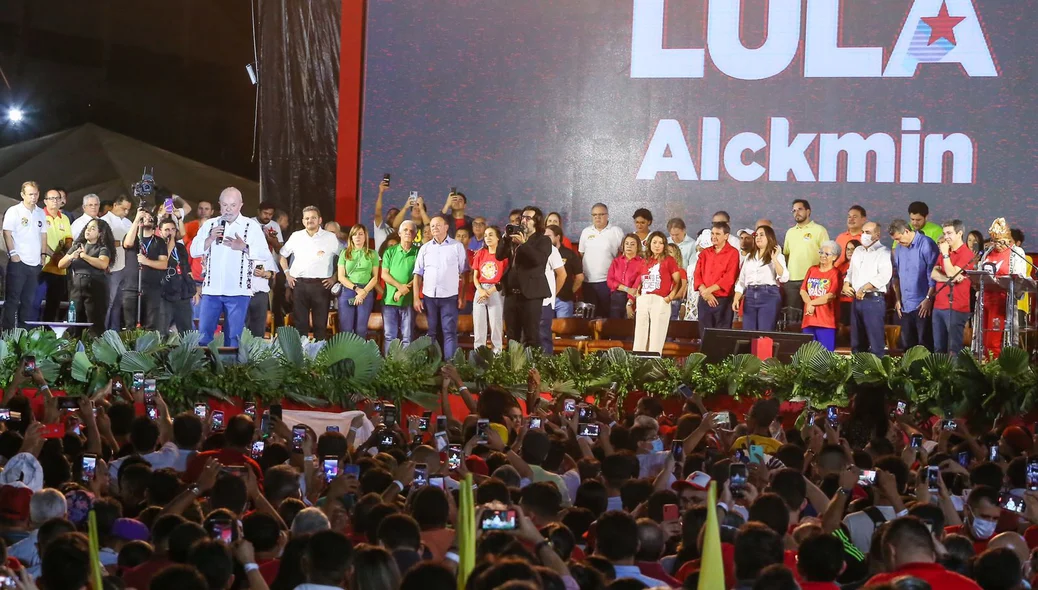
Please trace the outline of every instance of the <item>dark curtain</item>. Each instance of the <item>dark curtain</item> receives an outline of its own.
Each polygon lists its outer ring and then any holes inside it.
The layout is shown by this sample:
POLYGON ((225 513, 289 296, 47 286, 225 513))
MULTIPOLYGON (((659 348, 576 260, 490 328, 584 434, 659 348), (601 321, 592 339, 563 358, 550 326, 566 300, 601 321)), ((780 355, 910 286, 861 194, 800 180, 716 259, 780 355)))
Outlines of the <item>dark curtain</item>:
POLYGON ((259 134, 261 199, 277 203, 277 207, 288 212, 293 229, 299 228, 302 208, 309 205, 317 205, 326 221, 334 219, 336 173, 341 0, 255 0, 258 4, 259 34, 259 134))

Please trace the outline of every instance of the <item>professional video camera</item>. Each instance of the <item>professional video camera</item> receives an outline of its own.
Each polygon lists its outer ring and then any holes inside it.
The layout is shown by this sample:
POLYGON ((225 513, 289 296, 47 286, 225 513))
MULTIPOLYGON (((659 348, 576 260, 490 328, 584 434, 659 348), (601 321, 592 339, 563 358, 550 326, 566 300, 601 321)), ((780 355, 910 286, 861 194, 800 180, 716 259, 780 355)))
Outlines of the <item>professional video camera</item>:
POLYGON ((153 195, 155 190, 154 167, 149 168, 145 167, 140 181, 132 185, 132 189, 134 198, 143 200, 153 195))
POLYGON ((514 235, 523 234, 523 226, 516 224, 507 224, 505 227, 505 233, 506 237, 510 237, 514 235))

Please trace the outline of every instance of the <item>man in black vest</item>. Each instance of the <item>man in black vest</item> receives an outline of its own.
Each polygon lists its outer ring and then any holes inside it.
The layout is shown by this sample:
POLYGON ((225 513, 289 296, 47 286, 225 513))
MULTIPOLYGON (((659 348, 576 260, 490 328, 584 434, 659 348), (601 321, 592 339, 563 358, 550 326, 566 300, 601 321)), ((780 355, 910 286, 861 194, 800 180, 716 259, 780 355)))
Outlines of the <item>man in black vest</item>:
POLYGON ((551 239, 544 234, 544 215, 539 208, 531 206, 524 209, 518 226, 506 225, 506 234, 510 242, 498 247, 497 259, 509 261, 503 280, 505 290, 504 319, 509 341, 519 341, 528 346, 541 346, 539 335, 539 325, 543 300, 552 295, 544 272, 552 249, 551 239))

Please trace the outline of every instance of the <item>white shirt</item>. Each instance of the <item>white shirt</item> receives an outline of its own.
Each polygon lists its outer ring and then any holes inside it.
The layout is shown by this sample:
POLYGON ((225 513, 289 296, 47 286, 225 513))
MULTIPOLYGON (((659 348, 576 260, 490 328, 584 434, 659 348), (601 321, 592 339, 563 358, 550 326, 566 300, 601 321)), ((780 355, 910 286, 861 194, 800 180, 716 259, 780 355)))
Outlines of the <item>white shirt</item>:
MULTIPOLYGON (((265 271, 273 271, 276 275, 279 271, 278 266, 269 250, 265 250, 263 255, 257 257, 253 262, 253 267, 259 265, 263 265, 265 271)), ((253 293, 261 292, 270 293, 270 282, 256 276, 253 285, 253 293)))
POLYGON ((123 217, 119 217, 110 211, 100 218, 109 225, 112 232, 116 247, 115 257, 110 268, 111 272, 117 272, 121 270, 125 267, 125 251, 122 246, 123 240, 133 225, 131 219, 123 217))
MULTIPOLYGON (((172 442, 166 442, 159 450, 143 455, 142 458, 150 464, 153 470, 157 470, 165 468, 174 468, 180 458, 180 449, 172 442)), ((123 457, 113 461, 109 466, 110 487, 113 491, 117 491, 118 487, 118 477, 121 466, 127 457, 123 457)))
POLYGON ((643 478, 656 477, 663 469, 671 451, 663 451, 638 454, 636 456, 640 466, 639 478, 643 478))
POLYGON ((334 276, 340 247, 338 240, 335 234, 319 228, 317 232, 311 235, 305 229, 296 231, 291 235, 280 250, 280 255, 286 258, 294 255, 287 273, 295 278, 324 279, 334 276))
POLYGON ((236 219, 224 226, 224 242, 219 244, 214 241, 207 251, 205 244, 212 230, 220 224, 223 219, 221 215, 207 220, 201 224, 195 239, 191 241, 190 255, 197 258, 204 256, 202 290, 203 295, 252 297, 255 280, 262 280, 252 276, 255 260, 269 250, 262 228, 255 220, 239 215, 236 219), (247 252, 235 250, 226 245, 226 239, 236 237, 242 239, 247 244, 247 252))
POLYGON ((606 281, 609 267, 621 248, 624 237, 624 231, 616 225, 607 225, 603 230, 598 230, 592 225, 584 229, 580 235, 578 249, 582 256, 583 270, 586 283, 600 283, 606 281))
MULTIPOLYGON (((869 551, 871 544, 871 540, 876 526, 871 517, 865 511, 858 511, 847 515, 843 520, 843 524, 847 527, 851 542, 861 551, 865 553, 869 551)), ((880 505, 876 507, 888 522, 896 518, 896 512, 892 506, 880 505)), ((855 257, 860 248, 855 251, 855 257)))
POLYGON ((18 255, 23 263, 29 266, 40 266, 42 262, 42 248, 47 239, 47 224, 46 215, 42 207, 36 206, 31 211, 21 202, 9 208, 4 216, 3 229, 12 233, 14 249, 8 252, 10 256, 18 255))
POLYGON ((555 296, 557 285, 554 271, 559 268, 564 267, 565 263, 558 249, 553 244, 551 253, 547 261, 545 275, 549 285, 551 296, 543 300, 543 306, 550 306, 553 310, 555 307, 555 296))
POLYGON ((94 218, 85 213, 71 223, 70 229, 73 239, 74 240, 78 239, 84 230, 87 224, 94 218))
POLYGON ((847 281, 856 292, 867 284, 871 284, 878 292, 885 293, 892 276, 892 266, 890 249, 878 242, 867 248, 863 246, 855 249, 851 259, 847 276, 847 281))
POLYGON ((773 255, 773 261, 765 266, 760 258, 750 257, 745 257, 735 288, 735 292, 742 293, 750 286, 767 285, 776 286, 789 280, 789 272, 783 255, 779 252, 773 255), (775 264, 776 259, 781 264, 784 272, 780 275, 776 275, 775 264))
POLYGON ((374 242, 374 250, 377 252, 381 250, 381 247, 387 238, 390 232, 390 228, 384 218, 382 224, 376 224, 373 220, 372 230, 372 234, 374 242))

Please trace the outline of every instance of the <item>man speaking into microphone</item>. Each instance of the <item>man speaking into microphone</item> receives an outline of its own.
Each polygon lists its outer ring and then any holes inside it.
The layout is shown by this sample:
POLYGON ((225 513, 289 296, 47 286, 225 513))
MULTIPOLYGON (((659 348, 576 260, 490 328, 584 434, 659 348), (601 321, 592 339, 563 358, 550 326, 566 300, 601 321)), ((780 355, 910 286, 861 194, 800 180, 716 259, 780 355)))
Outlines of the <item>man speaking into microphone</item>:
POLYGON ((228 346, 237 346, 244 327, 247 310, 253 293, 253 281, 258 280, 254 275, 255 260, 265 257, 263 252, 268 246, 261 226, 255 220, 241 215, 242 197, 238 189, 230 187, 223 190, 219 199, 220 216, 206 220, 199 229, 195 239, 191 241, 190 254, 194 257, 204 257, 203 266, 202 293, 199 326, 201 334, 200 344, 205 345, 211 341, 221 314, 226 314, 227 333, 224 344, 228 346))
POLYGON ((509 341, 521 341, 525 346, 540 347, 539 326, 544 299, 553 296, 545 274, 548 259, 552 251, 552 240, 544 234, 544 216, 539 208, 531 206, 524 209, 518 226, 506 225, 507 242, 497 249, 497 259, 509 261, 502 282, 505 288, 504 319, 509 341))

